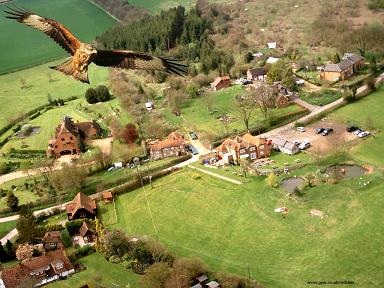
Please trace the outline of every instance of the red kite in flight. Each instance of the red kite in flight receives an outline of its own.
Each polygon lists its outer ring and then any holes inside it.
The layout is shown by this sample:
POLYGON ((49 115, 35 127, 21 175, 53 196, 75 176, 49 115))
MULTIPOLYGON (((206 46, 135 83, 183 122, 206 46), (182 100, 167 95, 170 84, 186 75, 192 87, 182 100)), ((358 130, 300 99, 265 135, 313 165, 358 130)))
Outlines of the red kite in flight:
POLYGON ((16 8, 6 7, 11 11, 3 11, 8 14, 7 18, 16 20, 43 32, 50 37, 64 49, 73 56, 72 58, 61 64, 50 68, 60 71, 82 82, 89 83, 88 76, 88 65, 92 62, 100 66, 106 66, 129 69, 155 70, 164 71, 168 73, 174 73, 182 76, 187 74, 187 66, 178 62, 180 60, 174 60, 161 57, 154 57, 148 54, 125 50, 98 50, 91 44, 81 42, 65 27, 54 20, 37 15, 29 11, 16 8))

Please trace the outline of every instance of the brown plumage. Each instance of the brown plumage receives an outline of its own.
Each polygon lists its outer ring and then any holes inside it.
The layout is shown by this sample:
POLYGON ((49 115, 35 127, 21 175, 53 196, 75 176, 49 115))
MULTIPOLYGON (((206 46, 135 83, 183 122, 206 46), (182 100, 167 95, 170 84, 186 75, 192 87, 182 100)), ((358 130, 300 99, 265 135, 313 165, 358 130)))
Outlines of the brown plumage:
POLYGON ((125 50, 99 50, 90 44, 80 42, 66 27, 54 20, 37 15, 30 11, 18 8, 7 7, 10 11, 3 11, 8 14, 7 18, 12 19, 25 24, 38 30, 43 32, 50 37, 65 50, 72 55, 72 58, 61 64, 50 68, 60 71, 82 82, 89 83, 88 76, 88 66, 92 62, 100 66, 107 66, 128 69, 153 70, 164 71, 168 73, 174 73, 182 76, 187 74, 187 66, 181 63, 180 60, 169 59, 162 57, 156 57, 143 53, 125 50))

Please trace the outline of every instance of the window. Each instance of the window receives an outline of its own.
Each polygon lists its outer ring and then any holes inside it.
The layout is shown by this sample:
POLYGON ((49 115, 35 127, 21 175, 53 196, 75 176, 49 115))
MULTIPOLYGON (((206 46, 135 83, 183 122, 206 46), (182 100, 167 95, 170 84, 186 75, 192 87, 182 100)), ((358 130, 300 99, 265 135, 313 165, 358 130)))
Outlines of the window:
POLYGON ((55 144, 55 148, 58 148, 57 144, 56 146, 55 144))
POLYGON ((62 138, 60 139, 63 141, 66 139, 62 138))
POLYGON ((174 147, 171 147, 171 150, 174 150, 174 147))
POLYGON ((260 145, 259 148, 260 149, 264 149, 264 145, 260 145))
POLYGON ((252 160, 257 158, 256 155, 256 153, 251 153, 250 155, 250 159, 252 159, 252 160))
POLYGON ((240 153, 244 153, 245 151, 245 149, 241 149, 240 152, 240 153))
POLYGON ((51 243, 50 244, 51 247, 55 247, 56 245, 57 244, 53 242, 51 243))
POLYGON ((264 155, 264 151, 259 151, 260 156, 263 156, 264 155))
POLYGON ((253 146, 252 147, 251 146, 249 150, 251 151, 254 151, 255 149, 255 147, 253 146))
POLYGON ((73 137, 71 135, 70 140, 73 140, 73 137))

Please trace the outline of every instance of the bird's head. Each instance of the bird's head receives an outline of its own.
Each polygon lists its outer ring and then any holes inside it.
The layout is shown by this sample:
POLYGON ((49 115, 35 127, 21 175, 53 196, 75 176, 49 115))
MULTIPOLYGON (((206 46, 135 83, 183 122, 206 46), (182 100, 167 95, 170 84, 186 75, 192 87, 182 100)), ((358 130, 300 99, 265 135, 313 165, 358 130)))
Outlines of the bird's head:
POLYGON ((97 54, 97 50, 95 46, 91 44, 85 44, 85 48, 84 46, 85 49, 84 49, 87 54, 91 55, 95 55, 97 54))

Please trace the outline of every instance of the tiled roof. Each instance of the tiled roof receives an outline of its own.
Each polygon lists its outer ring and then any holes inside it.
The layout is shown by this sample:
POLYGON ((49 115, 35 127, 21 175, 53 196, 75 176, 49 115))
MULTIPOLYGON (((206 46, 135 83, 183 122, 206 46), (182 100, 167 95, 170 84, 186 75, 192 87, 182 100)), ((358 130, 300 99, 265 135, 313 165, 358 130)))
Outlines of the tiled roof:
POLYGON ((181 134, 174 132, 172 132, 167 136, 165 140, 159 141, 149 145, 150 150, 158 151, 163 149, 164 148, 169 148, 174 147, 181 146, 185 145, 184 138, 181 134))
POLYGON ((345 53, 343 58, 346 59, 350 60, 353 64, 357 64, 356 63, 365 59, 363 56, 357 54, 351 53, 345 53))
POLYGON ((340 68, 341 70, 345 70, 352 66, 353 66, 353 62, 347 59, 344 59, 342 60, 337 64, 340 68))
POLYGON ((29 273, 43 269, 53 269, 54 274, 58 274, 62 272, 70 270, 74 268, 72 264, 67 257, 64 250, 57 250, 55 251, 47 252, 46 254, 38 257, 34 257, 26 262, 22 263, 10 268, 4 270, 2 274, 2 278, 6 287, 9 288, 28 287, 32 287, 34 282, 40 281, 38 280, 34 280, 29 273), (59 269, 53 267, 52 265, 59 264, 63 264, 63 267, 59 269))
POLYGON ((243 137, 237 136, 236 135, 234 139, 229 138, 225 139, 221 145, 216 148, 216 151, 224 153, 228 152, 228 151, 227 147, 233 150, 238 151, 242 148, 247 148, 254 145, 257 146, 264 144, 268 143, 267 142, 265 138, 255 137, 248 133, 247 133, 242 136, 243 137))
POLYGON ((104 199, 108 199, 113 198, 113 195, 111 191, 107 191, 102 193, 102 198, 104 199))
POLYGON ((326 64, 325 68, 324 66, 324 71, 327 72, 340 72, 342 71, 338 64, 326 64))
POLYGON ((96 204, 95 200, 92 199, 81 192, 79 192, 71 203, 68 204, 66 208, 68 213, 73 214, 71 215, 75 214, 78 209, 83 208, 90 212, 91 213, 93 213, 96 208, 96 204))
POLYGON ((266 75, 266 73, 265 68, 261 67, 256 68, 250 69, 248 70, 252 76, 253 77, 259 76, 266 75))
POLYGON ((213 86, 217 86, 220 82, 225 81, 226 81, 230 80, 230 76, 224 76, 222 77, 217 77, 213 83, 212 84, 213 86))
POLYGON ((83 238, 89 230, 91 232, 94 234, 95 234, 95 230, 93 226, 94 225, 92 225, 86 221, 85 220, 79 230, 79 233, 83 238))
POLYGON ((54 243, 61 242, 60 235, 60 231, 48 231, 50 232, 46 232, 42 240, 43 243, 54 243))

